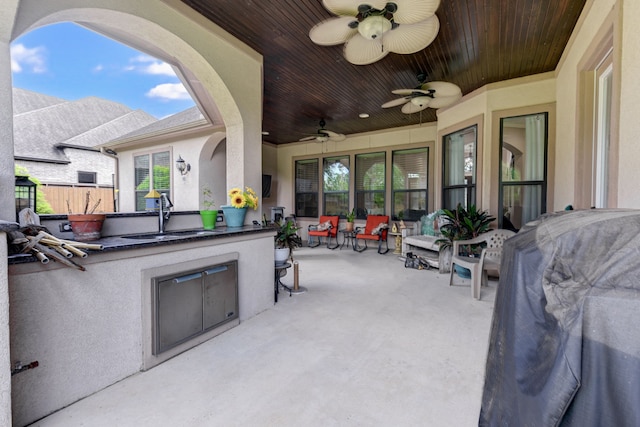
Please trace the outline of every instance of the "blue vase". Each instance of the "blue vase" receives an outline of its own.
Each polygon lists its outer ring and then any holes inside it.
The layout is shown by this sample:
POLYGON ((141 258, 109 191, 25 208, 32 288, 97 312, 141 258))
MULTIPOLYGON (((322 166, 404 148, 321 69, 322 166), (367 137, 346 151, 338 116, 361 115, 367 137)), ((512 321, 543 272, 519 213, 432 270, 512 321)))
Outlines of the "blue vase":
POLYGON ((243 227, 245 218, 247 211, 247 207, 241 208, 236 208, 229 205, 221 206, 227 227, 243 227))

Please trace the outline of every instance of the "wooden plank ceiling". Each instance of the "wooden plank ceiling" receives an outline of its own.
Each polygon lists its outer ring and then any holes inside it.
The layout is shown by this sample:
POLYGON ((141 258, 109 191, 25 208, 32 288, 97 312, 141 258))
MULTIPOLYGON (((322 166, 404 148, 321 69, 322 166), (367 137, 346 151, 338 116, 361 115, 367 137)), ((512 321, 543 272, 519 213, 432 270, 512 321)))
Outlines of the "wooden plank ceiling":
MULTIPOLYGON (((550 71, 555 69, 586 0, 442 0, 436 14, 440 21, 440 31, 434 42, 422 51, 408 55, 390 54, 372 65, 356 66, 345 60, 342 53, 343 45, 325 47, 314 44, 307 34, 315 24, 334 16, 323 7, 321 0, 182 0, 188 5, 264 56, 264 81, 263 130, 270 133, 263 140, 276 144, 291 143, 316 132, 320 118, 326 119, 326 128, 339 133, 350 134, 435 121, 435 110, 429 108, 421 112, 408 115, 400 112, 400 107, 382 109, 380 105, 398 97, 390 93, 393 89, 417 87, 417 73, 426 73, 428 81, 439 80, 455 83, 466 94, 489 83, 550 71), (359 119, 358 114, 364 112, 370 114, 369 119, 359 119)), ((340 144, 348 145, 348 138, 340 144)))

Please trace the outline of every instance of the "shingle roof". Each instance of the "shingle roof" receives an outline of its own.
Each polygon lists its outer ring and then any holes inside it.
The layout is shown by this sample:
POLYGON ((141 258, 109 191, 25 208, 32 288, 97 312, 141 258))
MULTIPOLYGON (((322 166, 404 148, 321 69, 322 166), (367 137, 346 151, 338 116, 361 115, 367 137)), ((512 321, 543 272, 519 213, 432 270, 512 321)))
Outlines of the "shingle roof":
POLYGON ((204 123, 205 119, 203 115, 197 106, 195 106, 157 121, 127 134, 123 135, 117 139, 121 140, 129 139, 150 134, 156 134, 185 126, 186 125, 201 121, 204 123))
POLYGON ((21 89, 13 88, 14 110, 14 154, 16 158, 25 158, 53 162, 69 162, 60 146, 72 145, 82 147, 93 147, 118 138, 128 133, 157 121, 154 117, 140 110, 133 111, 125 105, 95 97, 87 97, 72 102, 21 89))

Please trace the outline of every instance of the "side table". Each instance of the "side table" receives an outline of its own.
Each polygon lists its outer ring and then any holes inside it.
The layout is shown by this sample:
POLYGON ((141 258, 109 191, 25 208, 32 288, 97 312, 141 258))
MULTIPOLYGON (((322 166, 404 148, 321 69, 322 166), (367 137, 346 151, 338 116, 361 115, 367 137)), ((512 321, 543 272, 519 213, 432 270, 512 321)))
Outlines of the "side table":
POLYGON ((292 289, 282 283, 281 278, 286 274, 286 270, 291 267, 291 263, 287 262, 282 264, 275 264, 274 292, 274 303, 278 303, 278 299, 279 287, 281 286, 285 289, 289 291, 291 298, 292 289))
POLYGON ((350 244, 353 250, 355 250, 354 241, 356 234, 356 232, 352 230, 353 231, 344 230, 346 229, 342 229, 338 231, 341 233, 343 237, 342 245, 340 247, 340 251, 345 245, 348 249, 350 244))
POLYGON ((388 234, 395 237, 395 249, 393 253, 396 254, 401 254, 402 252, 402 233, 400 232, 388 232, 388 234))

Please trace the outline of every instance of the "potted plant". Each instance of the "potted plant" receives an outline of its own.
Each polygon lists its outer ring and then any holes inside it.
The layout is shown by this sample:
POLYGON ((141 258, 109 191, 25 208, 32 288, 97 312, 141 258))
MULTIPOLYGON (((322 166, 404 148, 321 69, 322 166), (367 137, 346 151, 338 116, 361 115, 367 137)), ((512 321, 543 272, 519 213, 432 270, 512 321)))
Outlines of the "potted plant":
POLYGON ((466 240, 488 231, 491 223, 496 219, 486 211, 479 211, 475 205, 470 205, 467 210, 459 203, 455 210, 442 209, 443 215, 445 219, 445 223, 440 227, 441 238, 436 241, 440 246, 440 272, 445 273, 450 271, 452 245, 454 240, 466 240))
POLYGON ((244 225, 244 221, 248 208, 257 209, 259 200, 254 190, 247 186, 243 192, 240 188, 232 188, 228 193, 231 205, 225 205, 221 206, 222 211, 223 211, 226 224, 229 227, 240 227, 244 225))
POLYGON ((67 218, 68 218, 75 240, 83 242, 97 240, 101 238, 101 232, 106 216, 104 213, 94 213, 101 201, 99 198, 95 203, 91 204, 91 195, 89 190, 86 195, 83 213, 73 214, 68 199, 67 204, 69 211, 67 218))
POLYGON ((202 204, 204 209, 200 210, 200 214, 202 221, 204 230, 210 230, 215 229, 218 211, 212 208, 215 206, 212 194, 212 190, 207 186, 203 186, 202 191, 203 199, 202 204))
POLYGON ((354 226, 355 214, 355 208, 348 212, 346 214, 346 220, 345 231, 353 231, 354 226))
POLYGON ((289 259, 293 260, 293 249, 302 246, 302 240, 298 233, 300 227, 296 227, 292 220, 286 220, 284 223, 280 222, 276 223, 275 250, 275 260, 276 264, 283 264, 289 259))

